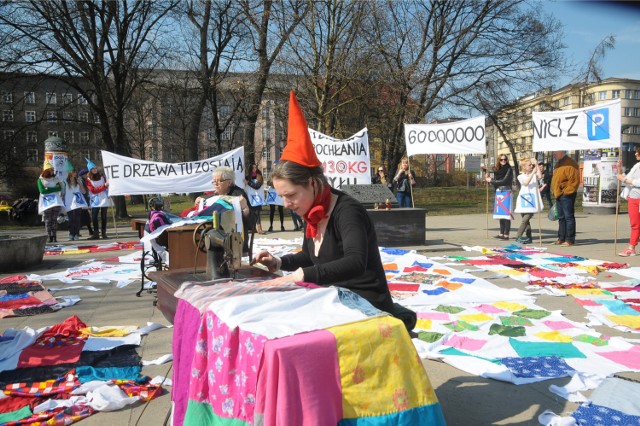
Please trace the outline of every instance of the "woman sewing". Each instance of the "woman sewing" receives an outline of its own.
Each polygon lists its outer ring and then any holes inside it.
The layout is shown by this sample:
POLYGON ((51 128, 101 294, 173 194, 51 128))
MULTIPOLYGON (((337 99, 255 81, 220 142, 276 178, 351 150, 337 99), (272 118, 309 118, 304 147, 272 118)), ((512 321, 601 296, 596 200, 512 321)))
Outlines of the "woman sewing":
MULTIPOLYGON (((357 293, 377 308, 392 314, 397 313, 391 298, 379 252, 375 230, 366 210, 359 202, 346 194, 330 187, 313 147, 308 131, 308 126, 293 92, 290 93, 288 139, 281 158, 272 175, 274 187, 283 200, 284 206, 303 217, 306 223, 304 240, 301 252, 278 257, 264 251, 257 254, 251 263, 261 263, 273 273, 279 270, 295 272, 267 282, 271 285, 295 282, 308 282, 323 286, 339 286, 357 293)), ((410 318, 406 321, 398 314, 409 330, 415 325, 415 319, 410 318)), ((415 313, 408 311, 409 316, 415 317, 415 313)))

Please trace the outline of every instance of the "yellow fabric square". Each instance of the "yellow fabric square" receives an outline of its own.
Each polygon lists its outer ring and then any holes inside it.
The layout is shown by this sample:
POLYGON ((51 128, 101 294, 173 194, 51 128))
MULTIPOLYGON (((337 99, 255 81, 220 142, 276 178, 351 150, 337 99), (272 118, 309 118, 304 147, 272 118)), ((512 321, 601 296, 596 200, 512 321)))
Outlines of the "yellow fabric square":
POLYGON ((606 317, 613 322, 619 325, 625 326, 629 328, 634 329, 640 330, 640 315, 607 315, 606 317))
POLYGON ((514 302, 499 301, 492 304, 493 306, 513 312, 519 310, 528 308, 527 307, 527 306, 514 302))
POLYGON ((430 319, 418 319, 416 323, 416 328, 426 330, 430 330, 432 327, 432 320, 430 319))
POLYGON ((535 334, 535 336, 540 338, 544 340, 559 342, 563 342, 567 343, 573 341, 573 339, 570 335, 563 334, 557 331, 552 331, 548 332, 540 332, 535 334))
POLYGON ((602 295, 607 294, 600 288, 570 288, 565 290, 566 293, 570 295, 578 296, 589 295, 602 295))
POLYGON ((343 417, 346 419, 390 414, 438 402, 425 370, 402 322, 390 316, 385 316, 329 328, 336 338, 342 391, 343 417))
POLYGON ((87 327, 80 329, 80 333, 84 335, 90 336, 101 337, 121 337, 126 336, 131 333, 136 331, 139 328, 136 326, 103 326, 101 327, 87 327))
POLYGON ((457 316, 458 319, 468 322, 472 323, 475 322, 482 322, 491 321, 494 319, 492 316, 482 313, 479 313, 475 314, 466 314, 457 316))
POLYGON ((441 281, 437 283, 436 286, 440 286, 452 291, 454 291, 458 289, 464 285, 465 284, 457 283, 453 283, 446 281, 441 281))

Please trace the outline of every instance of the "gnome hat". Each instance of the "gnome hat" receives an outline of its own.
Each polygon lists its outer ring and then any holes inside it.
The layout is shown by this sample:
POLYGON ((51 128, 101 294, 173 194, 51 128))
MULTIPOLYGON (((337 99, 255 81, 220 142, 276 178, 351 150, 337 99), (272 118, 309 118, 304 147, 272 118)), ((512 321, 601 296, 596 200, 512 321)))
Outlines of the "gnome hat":
POLYGON ((287 144, 284 149, 280 159, 282 161, 291 161, 303 166, 310 167, 318 167, 322 165, 315 152, 308 129, 308 125, 293 91, 290 91, 288 127, 287 144))
POLYGON ((54 168, 51 162, 47 159, 44 164, 43 169, 43 171, 50 169, 54 169, 54 168))
POLYGON ((74 168, 71 162, 67 159, 66 162, 66 169, 67 173, 74 171, 74 168))
POLYGON ((89 158, 85 158, 87 162, 87 168, 89 171, 94 168, 97 168, 96 164, 92 162, 89 158))

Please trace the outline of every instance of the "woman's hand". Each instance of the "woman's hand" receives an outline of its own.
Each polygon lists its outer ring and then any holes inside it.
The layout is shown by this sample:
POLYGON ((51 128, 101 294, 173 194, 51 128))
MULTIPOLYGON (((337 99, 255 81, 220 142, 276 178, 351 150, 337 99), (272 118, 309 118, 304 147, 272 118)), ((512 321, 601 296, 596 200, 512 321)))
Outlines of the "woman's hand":
POLYGON ((280 259, 278 257, 271 255, 267 250, 262 250, 251 260, 250 265, 255 265, 253 264, 259 263, 265 266, 269 271, 273 273, 279 270, 281 265, 280 259))
POLYGON ((619 181, 624 183, 626 179, 626 176, 624 174, 620 173, 617 176, 617 178, 619 181))

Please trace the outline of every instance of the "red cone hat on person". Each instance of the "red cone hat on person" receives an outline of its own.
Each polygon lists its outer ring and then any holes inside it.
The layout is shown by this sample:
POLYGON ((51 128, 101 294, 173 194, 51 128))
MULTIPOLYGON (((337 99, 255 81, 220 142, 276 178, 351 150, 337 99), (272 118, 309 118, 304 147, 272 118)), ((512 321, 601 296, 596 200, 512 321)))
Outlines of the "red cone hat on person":
POLYGON ((291 91, 289 105, 288 129, 287 142, 280 159, 282 161, 291 161, 306 167, 318 167, 322 165, 315 152, 308 129, 308 125, 293 91, 291 91))

